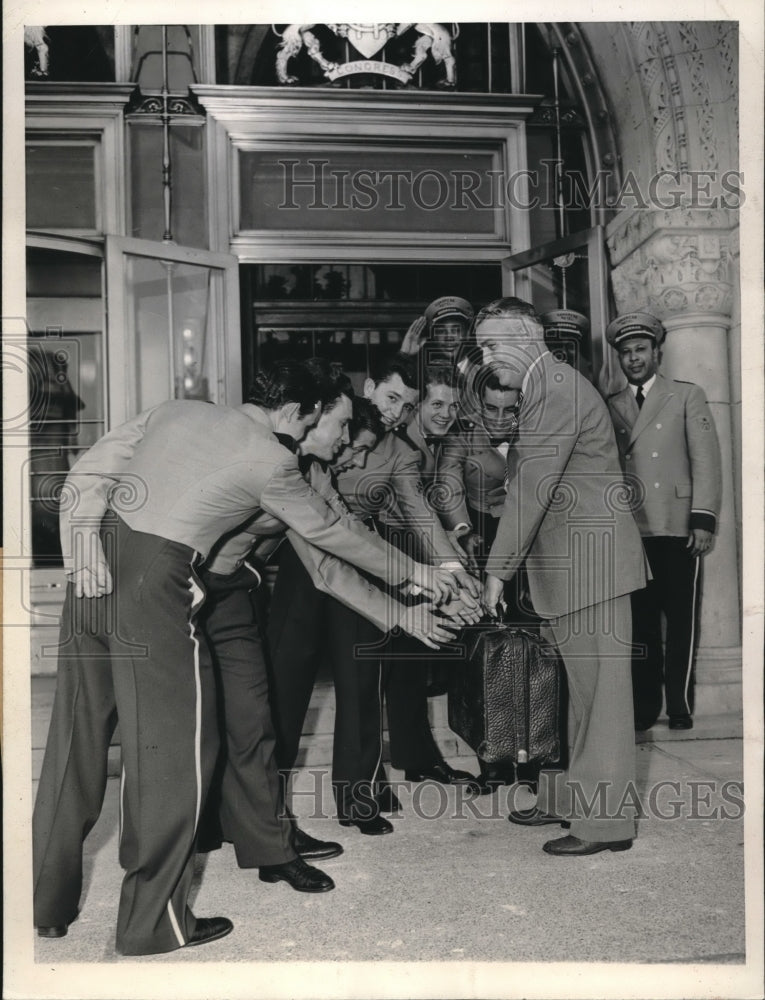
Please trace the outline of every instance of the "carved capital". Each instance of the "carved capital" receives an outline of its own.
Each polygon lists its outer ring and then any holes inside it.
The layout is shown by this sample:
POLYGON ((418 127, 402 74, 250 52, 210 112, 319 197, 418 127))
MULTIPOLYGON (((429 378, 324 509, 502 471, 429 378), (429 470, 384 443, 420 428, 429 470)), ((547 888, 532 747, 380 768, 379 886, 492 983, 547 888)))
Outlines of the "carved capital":
POLYGON ((645 310, 662 319, 684 312, 712 312, 728 316, 731 312, 734 295, 732 269, 733 237, 729 229, 711 227, 695 231, 658 229, 619 263, 612 271, 613 288, 618 310, 622 312, 645 310))

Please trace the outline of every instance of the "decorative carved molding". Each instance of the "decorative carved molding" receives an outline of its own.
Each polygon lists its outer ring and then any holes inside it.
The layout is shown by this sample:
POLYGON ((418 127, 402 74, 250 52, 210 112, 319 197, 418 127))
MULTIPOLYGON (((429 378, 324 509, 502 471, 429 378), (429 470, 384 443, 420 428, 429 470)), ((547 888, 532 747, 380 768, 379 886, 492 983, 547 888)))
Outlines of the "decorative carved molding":
POLYGON ((612 271, 613 290, 619 311, 647 310, 661 319, 683 312, 711 312, 730 316, 734 293, 731 265, 730 233, 713 229, 684 233, 670 232, 660 229, 612 271))
MULTIPOLYGON (((137 86, 125 111, 125 115, 156 116, 161 116, 165 111, 162 94, 143 95, 137 86)), ((204 117, 205 113, 203 108, 196 99, 195 95, 191 94, 189 96, 177 95, 169 95, 167 103, 167 114, 171 116, 191 116, 204 117)))
MULTIPOLYGON (((688 127, 686 116, 689 112, 694 116, 700 156, 698 167, 703 170, 717 170, 719 163, 714 105, 707 62, 709 45, 702 45, 698 26, 693 22, 680 22, 676 27, 664 22, 632 22, 630 27, 634 41, 640 79, 651 118, 649 123, 654 136, 656 164, 659 169, 685 173, 690 169, 688 127), (678 67, 679 58, 687 61, 687 81, 684 87, 678 67), (671 42, 670 32, 675 38, 675 46, 671 42)), ((710 50, 719 59, 728 95, 734 102, 737 94, 737 58, 735 30, 722 23, 716 26, 719 44, 710 50)))
POLYGON ((678 207, 661 210, 632 209, 620 213, 607 227, 607 245, 612 266, 618 266, 659 231, 670 231, 681 235, 691 231, 716 231, 724 235, 730 232, 737 223, 737 212, 726 208, 696 208, 678 207))

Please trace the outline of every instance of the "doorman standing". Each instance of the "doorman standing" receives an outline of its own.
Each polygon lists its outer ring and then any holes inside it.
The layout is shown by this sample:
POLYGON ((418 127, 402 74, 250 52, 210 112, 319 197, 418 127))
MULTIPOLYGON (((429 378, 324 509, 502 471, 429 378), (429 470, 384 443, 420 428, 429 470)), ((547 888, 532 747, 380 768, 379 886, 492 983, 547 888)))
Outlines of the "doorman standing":
POLYGON ((703 557, 712 550, 721 501, 721 456, 714 422, 704 391, 696 384, 664 378, 658 371, 664 330, 660 322, 649 313, 635 312, 616 318, 607 329, 607 340, 616 350, 629 385, 608 399, 623 468, 636 492, 634 514, 643 539, 653 578, 644 590, 633 593, 633 686, 636 729, 644 730, 653 726, 662 709, 662 680, 666 691, 666 709, 671 729, 691 729, 694 704, 694 660, 697 643, 703 557), (666 617, 666 641, 662 651, 661 615, 666 617))

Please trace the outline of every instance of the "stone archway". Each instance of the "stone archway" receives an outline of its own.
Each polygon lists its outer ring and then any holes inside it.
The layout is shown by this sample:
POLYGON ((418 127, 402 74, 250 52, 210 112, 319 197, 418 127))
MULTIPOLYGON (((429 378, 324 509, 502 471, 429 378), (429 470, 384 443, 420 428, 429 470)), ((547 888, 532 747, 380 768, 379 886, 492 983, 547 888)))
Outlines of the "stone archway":
POLYGON ((723 507, 715 551, 706 559, 706 574, 716 585, 706 588, 703 608, 698 673, 716 685, 721 711, 735 707, 724 702, 740 679, 741 610, 739 596, 741 538, 740 307, 738 228, 738 127, 737 26, 735 22, 627 22, 607 24, 580 24, 578 28, 592 53, 615 120, 622 191, 630 190, 636 197, 621 199, 606 228, 615 302, 619 313, 643 308, 661 319, 667 331, 662 370, 671 377, 696 382, 705 389, 717 423, 723 454, 723 507))

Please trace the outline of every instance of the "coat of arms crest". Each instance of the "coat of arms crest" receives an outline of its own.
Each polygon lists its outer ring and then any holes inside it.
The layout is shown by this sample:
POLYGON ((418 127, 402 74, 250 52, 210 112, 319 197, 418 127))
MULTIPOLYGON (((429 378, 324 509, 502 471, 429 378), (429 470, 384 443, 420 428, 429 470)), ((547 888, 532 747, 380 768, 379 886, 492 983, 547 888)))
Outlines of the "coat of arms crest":
POLYGON ((437 84, 441 88, 454 88, 456 84, 456 65, 452 45, 458 34, 457 24, 452 34, 443 24, 426 23, 338 23, 325 25, 336 35, 348 41, 363 58, 339 62, 328 60, 322 50, 319 40, 312 30, 316 24, 289 24, 280 33, 273 25, 273 30, 282 38, 276 58, 277 80, 282 84, 296 84, 299 80, 288 72, 288 62, 304 48, 324 72, 324 76, 330 81, 360 73, 378 74, 394 78, 404 85, 408 84, 430 54, 437 65, 444 64, 446 77, 437 84), (400 36, 412 28, 416 30, 418 36, 414 44, 411 61, 402 65, 373 59, 389 40, 400 36))

